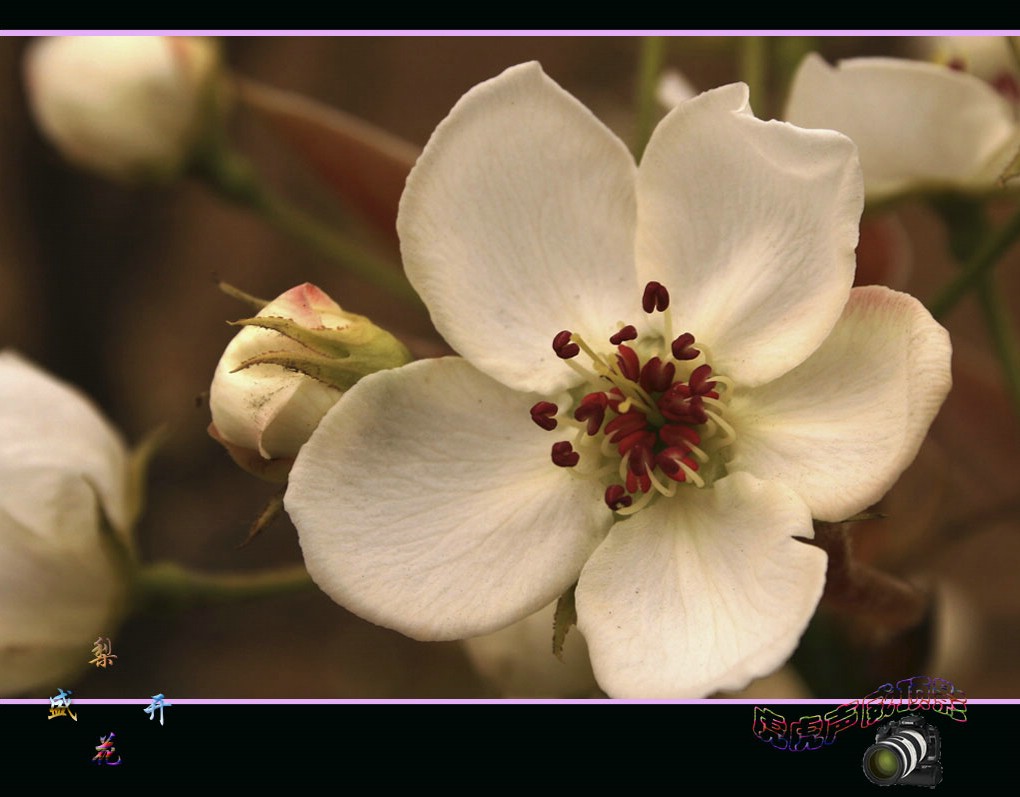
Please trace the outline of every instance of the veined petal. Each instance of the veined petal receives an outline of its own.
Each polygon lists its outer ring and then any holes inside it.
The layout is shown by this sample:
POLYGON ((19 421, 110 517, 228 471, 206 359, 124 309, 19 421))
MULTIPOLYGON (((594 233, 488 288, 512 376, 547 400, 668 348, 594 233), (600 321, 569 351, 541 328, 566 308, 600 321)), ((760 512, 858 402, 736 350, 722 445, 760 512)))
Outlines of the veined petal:
POLYGON ((10 350, 0 351, 0 466, 16 465, 22 469, 50 467, 58 471, 79 474, 93 486, 101 498, 104 512, 118 531, 125 534, 131 522, 127 497, 127 451, 118 432, 105 420, 91 401, 75 389, 51 376, 10 350))
POLYGON ((634 162, 624 145, 590 111, 543 73, 537 62, 517 66, 467 92, 437 128, 409 178, 401 200, 397 224, 406 273, 428 306, 436 328, 453 347, 479 369, 513 389, 549 392, 574 384, 577 376, 560 362, 551 349, 552 338, 564 328, 598 340, 616 331, 615 322, 635 316, 639 294, 633 267, 635 219, 634 162))
POLYGON ((418 639, 456 639, 490 632, 523 618, 557 598, 574 582, 583 564, 611 524, 599 483, 578 478, 551 463, 550 447, 558 439, 535 426, 528 411, 538 397, 511 391, 458 358, 421 361, 363 378, 327 415, 297 457, 284 503, 297 528, 306 564, 313 579, 330 597, 366 619, 418 639))
POLYGON ((803 361, 820 345, 838 318, 853 280, 858 227, 864 197, 860 172, 852 141, 832 131, 806 131, 781 122, 756 120, 747 104, 747 86, 734 84, 705 93, 675 108, 656 128, 641 163, 638 180, 637 265, 641 281, 655 279, 667 286, 673 296, 674 328, 690 332, 711 348, 713 368, 748 386, 769 381, 803 361))
POLYGON ((802 365, 768 385, 734 395, 728 413, 738 434, 729 471, 747 471, 759 477, 780 480, 794 489, 809 506, 815 518, 834 522, 849 517, 879 500, 912 461, 951 385, 949 335, 915 298, 877 285, 854 289, 840 321, 824 344, 802 365))
POLYGON ((851 137, 858 146, 869 198, 873 199, 915 187, 990 187, 1016 148, 1020 132, 1009 104, 981 79, 934 64, 891 58, 862 58, 846 60, 833 68, 815 53, 805 58, 794 77, 786 112, 787 120, 802 127, 835 129, 851 137))
POLYGON ((685 488, 672 500, 663 500, 615 526, 582 571, 576 595, 579 628, 586 638, 597 681, 610 696, 625 698, 665 698, 700 697, 721 689, 738 689, 779 667, 791 655, 822 594, 827 560, 823 552, 792 537, 813 537, 810 511, 794 492, 778 482, 763 482, 745 473, 735 473, 717 482, 711 489, 685 488))

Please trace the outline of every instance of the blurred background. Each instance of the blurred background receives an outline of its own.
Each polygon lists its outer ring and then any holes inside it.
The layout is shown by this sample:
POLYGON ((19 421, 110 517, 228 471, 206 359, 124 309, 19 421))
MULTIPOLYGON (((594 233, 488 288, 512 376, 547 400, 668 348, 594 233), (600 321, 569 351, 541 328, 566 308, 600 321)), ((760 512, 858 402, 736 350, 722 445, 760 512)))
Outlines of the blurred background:
MULTIPOLYGON (((125 188, 69 166, 32 126, 20 77, 25 39, 3 38, 0 49, 0 347, 13 347, 93 397, 131 442, 163 422, 173 433, 152 467, 148 508, 137 530, 144 560, 170 560, 208 570, 246 570, 302 561, 295 531, 285 517, 241 550, 249 525, 276 488, 244 474, 206 433, 209 409, 201 397, 232 331, 224 322, 247 315, 245 307, 216 290, 216 277, 268 299, 305 280, 319 285, 347 309, 368 316, 397 335, 427 341, 433 334, 426 320, 411 317, 384 293, 340 272, 335 266, 189 180, 161 189, 125 188)), ((842 678, 830 647, 826 678, 794 677, 762 687, 774 697, 838 689, 826 696, 853 697, 891 678, 924 674, 950 679, 970 697, 1020 697, 1020 477, 1020 426, 1010 407, 976 302, 968 298, 944 321, 953 335, 955 387, 920 456, 880 508, 888 516, 855 529, 855 548, 868 562, 930 588, 938 597, 935 613, 905 660, 890 671, 889 642, 834 618, 843 635, 869 651, 842 678)), ((74 688, 81 697, 132 697, 160 692, 172 697, 331 697, 386 698, 499 696, 501 688, 478 674, 459 643, 418 643, 358 619, 314 589, 303 594, 139 618, 109 632, 118 663, 110 670, 85 669, 74 688)), ((546 71, 628 141, 632 127, 639 41, 628 37, 299 38, 223 38, 224 60, 237 74, 314 98, 382 127, 420 147, 464 91, 516 63, 537 58, 546 71)), ((861 282, 882 281, 927 300, 956 273, 939 219, 920 202, 899 205, 861 282)), ((234 139, 276 189, 325 219, 338 212, 327 191, 261 120, 240 106, 230 119, 234 139)), ((751 98, 758 116, 780 115, 787 76, 803 53, 816 48, 828 59, 875 54, 914 56, 917 42, 899 38, 770 40, 773 64, 766 95, 751 98)), ((735 39, 677 38, 667 41, 666 62, 703 90, 740 78, 741 46, 735 39)), ((999 282, 1015 320, 1020 307, 1020 252, 1012 251, 998 268, 999 282)), ((392 254, 391 242, 379 239, 379 251, 392 254)))

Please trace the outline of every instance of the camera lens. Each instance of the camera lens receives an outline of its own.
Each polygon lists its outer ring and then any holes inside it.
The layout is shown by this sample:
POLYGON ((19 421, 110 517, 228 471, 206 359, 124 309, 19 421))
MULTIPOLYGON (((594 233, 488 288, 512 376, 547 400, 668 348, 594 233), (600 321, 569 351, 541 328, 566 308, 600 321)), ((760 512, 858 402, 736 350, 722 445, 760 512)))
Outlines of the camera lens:
POLYGON ((894 779, 899 768, 899 759, 889 748, 879 748, 872 751, 870 756, 866 757, 865 765, 869 773, 877 779, 884 781, 894 779))
POLYGON ((888 737, 869 747, 864 756, 863 767, 866 776, 874 783, 887 785, 899 782, 911 774, 927 753, 927 745, 923 735, 912 729, 901 729, 888 737))

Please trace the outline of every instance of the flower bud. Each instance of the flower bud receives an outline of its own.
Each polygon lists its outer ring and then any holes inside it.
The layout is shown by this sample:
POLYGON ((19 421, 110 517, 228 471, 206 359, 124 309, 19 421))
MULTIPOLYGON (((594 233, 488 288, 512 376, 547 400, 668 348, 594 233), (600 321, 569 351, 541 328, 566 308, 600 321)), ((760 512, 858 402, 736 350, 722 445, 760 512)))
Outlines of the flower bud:
POLYGON ((235 322, 244 327, 228 345, 216 369, 210 391, 211 435, 224 444, 239 465, 274 482, 285 480, 291 460, 313 432, 324 415, 362 376, 408 363, 412 357, 402 343, 364 317, 347 312, 316 286, 306 283, 291 289, 265 306, 256 317, 235 322), (267 465, 264 460, 284 460, 279 468, 267 465))
POLYGON ((179 175, 199 144, 217 121, 217 94, 219 71, 219 52, 212 40, 190 37, 119 36, 115 37, 60 37, 37 40, 26 51, 25 71, 26 91, 37 125, 66 158, 78 165, 124 182, 165 181, 179 175))
POLYGON ((88 666, 90 650, 98 636, 113 636, 123 613, 127 591, 127 566, 134 506, 130 496, 128 454, 120 437, 85 397, 72 387, 58 381, 9 350, 0 352, 0 607, 0 697, 68 683, 67 678, 88 666))

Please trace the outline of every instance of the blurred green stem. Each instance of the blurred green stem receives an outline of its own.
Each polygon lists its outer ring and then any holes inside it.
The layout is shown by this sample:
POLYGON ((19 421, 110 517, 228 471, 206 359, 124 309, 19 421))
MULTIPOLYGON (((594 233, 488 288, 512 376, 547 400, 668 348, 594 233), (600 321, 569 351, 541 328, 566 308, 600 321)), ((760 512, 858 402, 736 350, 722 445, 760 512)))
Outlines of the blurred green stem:
POLYGON ((134 584, 137 595, 136 605, 145 610, 182 609, 210 604, 268 597, 303 591, 312 587, 313 583, 304 566, 298 565, 264 571, 217 574, 193 571, 174 563, 163 562, 142 566, 136 571, 134 584))
POLYGON ((768 119, 767 74, 768 63, 767 52, 767 41, 765 37, 757 36, 749 36, 741 38, 740 61, 740 74, 743 81, 748 85, 751 104, 759 118, 768 119))
MULTIPOLYGON (((976 262, 989 264, 973 278, 979 303, 1003 374, 1008 396, 1016 413, 1020 417, 1020 348, 1010 321, 1008 309, 996 287, 995 275, 990 269, 1020 233, 1020 213, 998 231, 992 232, 983 203, 971 200, 947 197, 930 203, 948 227, 950 249, 958 260, 967 264, 964 269, 968 269, 976 262), (978 260, 988 255, 988 260, 978 260), (1013 226, 1011 238, 1009 228, 1013 226)), ((961 282, 959 277, 942 293, 944 297, 953 285, 961 282)), ((939 316, 933 303, 933 315, 939 316)))
POLYGON ((989 273, 998 261, 1020 237, 1020 212, 1017 213, 991 234, 966 262, 960 275, 948 284, 929 305, 929 309, 936 318, 942 318, 971 290, 978 286, 984 276, 989 273))
POLYGON ((665 49, 665 41, 663 37, 651 36, 642 38, 641 44, 637 92, 636 124, 633 151, 638 163, 641 159, 653 129, 656 115, 656 89, 663 66, 665 49))
POLYGON ((225 199, 259 214, 276 228, 332 260, 353 274, 387 291, 423 312, 425 307, 405 276, 386 259, 375 254, 350 239, 312 219, 286 200, 272 191, 262 182, 251 163, 243 156, 224 145, 210 147, 195 163, 194 173, 225 199))
POLYGON ((994 274, 986 274, 980 280, 977 291, 980 304, 1002 369, 1007 391, 1017 415, 1020 416, 1020 350, 1017 345, 1017 340, 1008 315, 1008 311, 996 287, 994 274))

